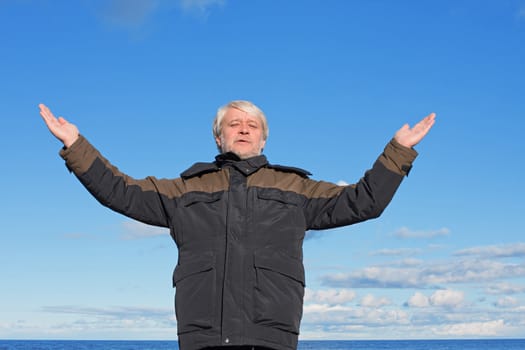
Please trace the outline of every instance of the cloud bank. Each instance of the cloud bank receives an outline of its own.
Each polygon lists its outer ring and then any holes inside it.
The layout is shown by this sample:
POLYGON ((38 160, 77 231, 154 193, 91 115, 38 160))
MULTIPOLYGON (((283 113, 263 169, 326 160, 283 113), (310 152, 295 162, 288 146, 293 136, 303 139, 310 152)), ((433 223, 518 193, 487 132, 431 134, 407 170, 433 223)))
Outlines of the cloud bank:
POLYGON ((128 240, 135 239, 150 238, 154 237, 163 236, 169 234, 169 229, 165 228, 147 225, 137 221, 130 220, 122 223, 123 231, 120 238, 128 240))
POLYGON ((450 234, 450 230, 447 228, 442 228, 437 230, 423 231, 415 231, 410 229, 406 227, 402 227, 395 232, 394 231, 394 236, 403 239, 421 238, 424 239, 432 238, 442 236, 446 236, 450 234))
POLYGON ((110 0, 108 1, 99 1, 94 3, 95 11, 100 19, 105 23, 110 26, 126 30, 136 31, 140 31, 146 26, 155 20, 155 16, 161 13, 180 11, 184 14, 205 18, 209 16, 214 8, 224 6, 227 0, 180 0, 176 1, 168 0, 110 0))
MULTIPOLYGON (((322 284, 334 288, 415 288, 419 289, 440 288, 449 284, 495 282, 510 278, 520 278, 525 277, 525 261, 515 262, 497 259, 512 256, 521 256, 520 243, 503 247, 495 246, 462 250, 452 255, 462 256, 462 259, 451 259, 447 261, 439 262, 411 260, 411 264, 393 264, 372 266, 351 272, 327 274, 321 277, 322 284), (473 252, 482 253, 477 255, 473 252)), ((517 288, 516 292, 522 290, 517 288)))

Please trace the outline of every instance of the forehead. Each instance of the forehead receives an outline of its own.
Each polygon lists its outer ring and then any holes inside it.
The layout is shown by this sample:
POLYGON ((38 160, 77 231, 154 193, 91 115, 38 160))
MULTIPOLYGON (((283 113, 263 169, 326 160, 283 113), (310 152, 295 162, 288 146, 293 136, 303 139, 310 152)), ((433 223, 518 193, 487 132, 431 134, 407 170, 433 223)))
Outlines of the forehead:
POLYGON ((226 112, 223 118, 223 123, 226 123, 235 120, 242 120, 255 121, 259 124, 261 122, 260 118, 242 110, 235 108, 231 107, 226 110, 226 112))

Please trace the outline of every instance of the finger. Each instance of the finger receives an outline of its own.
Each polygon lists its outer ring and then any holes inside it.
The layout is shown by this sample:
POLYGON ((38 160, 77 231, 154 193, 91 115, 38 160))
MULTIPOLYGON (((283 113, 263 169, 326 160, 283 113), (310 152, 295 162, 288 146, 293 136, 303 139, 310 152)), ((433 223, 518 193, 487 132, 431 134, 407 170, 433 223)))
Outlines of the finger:
POLYGON ((425 125, 426 127, 430 127, 434 124, 436 115, 435 113, 430 113, 425 119, 425 125))
POLYGON ((427 123, 434 123, 436 115, 435 113, 432 113, 428 115, 425 119, 427 123))
POLYGON ((414 126, 414 129, 417 129, 418 131, 422 129, 426 129, 432 126, 435 120, 435 113, 431 113, 414 126))
POLYGON ((42 117, 45 118, 46 114, 46 111, 47 107, 45 105, 41 104, 39 104, 39 106, 40 112, 39 112, 42 117))
POLYGON ((39 104, 40 112, 42 114, 46 114, 46 115, 51 113, 49 109, 46 105, 42 104, 39 104))
POLYGON ((430 114, 426 116, 422 119, 421 118, 420 123, 425 122, 427 122, 435 118, 435 113, 430 113, 430 114))
POLYGON ((40 109, 40 115, 47 121, 51 121, 54 119, 55 119, 53 114, 51 112, 48 107, 42 104, 39 105, 40 109))
POLYGON ((431 115, 429 115, 429 119, 424 121, 426 122, 422 125, 420 130, 418 130, 421 134, 423 138, 426 134, 427 134, 434 124, 435 122, 435 114, 431 115))

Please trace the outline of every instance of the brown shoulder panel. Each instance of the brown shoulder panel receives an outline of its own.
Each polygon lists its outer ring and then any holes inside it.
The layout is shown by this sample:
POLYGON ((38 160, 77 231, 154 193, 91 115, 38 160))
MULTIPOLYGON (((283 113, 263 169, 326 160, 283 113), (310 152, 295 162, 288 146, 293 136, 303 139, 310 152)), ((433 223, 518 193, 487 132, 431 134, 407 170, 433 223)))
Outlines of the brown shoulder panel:
POLYGON ((176 198, 190 192, 201 192, 212 193, 222 191, 226 191, 228 188, 228 177, 227 170, 222 170, 217 172, 207 173, 200 176, 192 177, 188 179, 176 178, 178 179, 159 179, 151 178, 155 185, 157 192, 169 198, 176 198))
POLYGON ((184 192, 205 192, 210 193, 228 190, 229 184, 229 173, 227 168, 220 169, 221 170, 209 173, 205 173, 201 175, 192 177, 188 179, 180 180, 182 179, 177 179, 177 182, 181 182, 184 186, 184 192))
POLYGON ((285 191, 295 192, 308 198, 328 198, 336 196, 343 190, 344 186, 339 186, 332 183, 321 181, 317 181, 305 178, 295 173, 289 172, 285 172, 269 168, 263 168, 248 178, 248 186, 269 188, 273 188, 285 191))
POLYGON ((81 176, 87 173, 93 165, 97 162, 109 171, 113 176, 123 179, 127 186, 131 186, 135 185, 140 187, 144 191, 157 191, 156 180, 154 177, 148 177, 144 179, 135 179, 121 172, 117 167, 113 165, 83 136, 79 136, 75 143, 69 147, 60 151, 60 154, 66 162, 68 169, 78 176, 81 176))
POLYGON ((144 179, 135 179, 123 173, 106 159, 101 154, 85 137, 81 136, 73 145, 60 151, 60 155, 66 162, 67 168, 78 176, 81 176, 89 171, 95 162, 101 164, 116 177, 122 178, 128 186, 138 186, 144 191, 153 191, 171 198, 179 197, 185 193, 192 191, 215 192, 228 189, 228 175, 226 170, 216 172, 208 173, 185 180, 179 178, 175 179, 159 179, 150 176, 144 179))

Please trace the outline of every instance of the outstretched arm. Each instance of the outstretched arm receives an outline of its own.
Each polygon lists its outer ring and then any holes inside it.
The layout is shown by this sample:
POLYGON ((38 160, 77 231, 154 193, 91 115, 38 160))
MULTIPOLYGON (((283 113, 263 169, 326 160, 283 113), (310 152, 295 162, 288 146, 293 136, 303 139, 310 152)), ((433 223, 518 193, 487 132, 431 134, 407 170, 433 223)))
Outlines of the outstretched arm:
MULTIPOLYGON (((61 117, 56 118, 45 105, 39 104, 40 114, 52 134, 64 144, 65 148, 60 150, 60 154, 65 161, 68 170, 72 171, 91 194, 102 204, 122 214, 145 223, 164 227, 168 227, 168 219, 159 192, 159 181, 151 176, 144 179, 135 179, 121 172, 105 158, 83 136, 79 135, 79 131, 76 126, 70 123, 61 117)), ((169 186, 170 182, 166 180, 163 186, 169 186)))
POLYGON ((56 118, 52 113, 48 107, 43 104, 39 104, 40 114, 47 126, 51 133, 63 143, 65 147, 69 147, 78 139, 79 135, 79 130, 75 125, 70 123, 65 119, 61 117, 56 118))
POLYGON ((394 138, 399 144, 406 147, 411 148, 420 142, 426 135, 429 131, 433 125, 435 121, 435 113, 431 113, 423 119, 412 128, 407 124, 397 131, 394 138))

